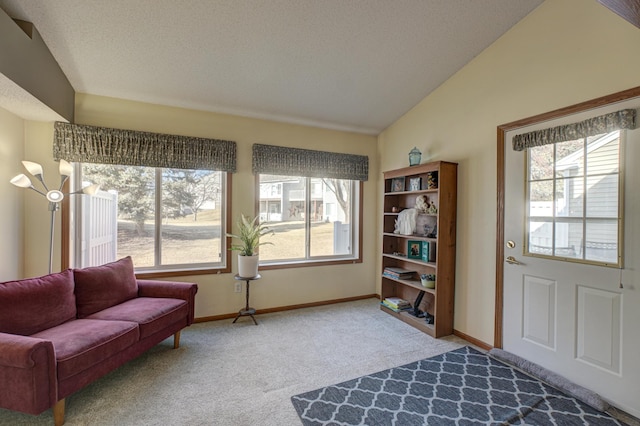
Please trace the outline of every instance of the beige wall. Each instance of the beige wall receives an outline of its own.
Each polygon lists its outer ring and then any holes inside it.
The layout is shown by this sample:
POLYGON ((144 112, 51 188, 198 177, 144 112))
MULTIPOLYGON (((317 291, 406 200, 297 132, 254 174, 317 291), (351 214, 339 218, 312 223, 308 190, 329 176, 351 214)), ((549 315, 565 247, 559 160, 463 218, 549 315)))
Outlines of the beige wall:
MULTIPOLYGON (((364 183, 364 210, 363 263, 334 266, 295 268, 263 272, 263 279, 251 287, 251 305, 258 309, 286 306, 372 294, 376 292, 376 231, 377 217, 375 213, 377 192, 376 180, 379 174, 376 137, 370 136, 219 114, 161 106, 82 94, 76 94, 76 123, 136 130, 232 140, 237 143, 238 172, 233 175, 232 202, 234 223, 241 213, 253 215, 255 206, 254 189, 254 176, 251 172, 251 147, 253 143, 260 143, 368 155, 370 163, 370 180, 364 183)), ((232 274, 177 277, 182 280, 198 282, 199 286, 196 309, 196 317, 206 317, 237 312, 244 304, 244 294, 233 293, 233 274, 237 271, 236 256, 230 256, 233 261, 232 274)), ((39 161, 52 163, 51 152, 52 124, 30 129, 29 146, 48 158, 39 161)), ((36 216, 31 216, 29 223, 37 222, 36 216)), ((32 253, 34 249, 30 243, 28 252, 32 253)))
MULTIPOLYGON (((264 143, 368 155, 370 160, 370 180, 364 184, 364 260, 363 264, 290 269, 265 272, 263 279, 252 288, 252 303, 257 309, 314 302, 379 292, 380 212, 381 171, 407 166, 408 151, 415 145, 423 152, 423 160, 446 160, 459 162, 458 252, 455 315, 455 329, 491 344, 493 339, 495 264, 496 179, 496 126, 508 122, 640 85, 640 31, 593 0, 546 0, 541 6, 380 135, 376 149, 375 138, 356 134, 119 100, 80 94, 76 97, 76 123, 235 140, 238 144, 238 171, 233 178, 233 216, 253 212, 254 180, 250 171, 251 143, 264 143)), ((2 236, 9 235, 7 242, 0 244, 2 273, 8 277, 41 275, 47 268, 48 217, 45 203, 34 194, 22 194, 9 184, 0 186, 0 196, 12 202, 0 204, 2 236), (19 250, 21 231, 25 237, 24 256, 19 250), (21 210, 22 196, 26 209, 21 210)), ((7 179, 21 171, 19 161, 24 158, 43 163, 48 177, 58 176, 51 155, 52 123, 26 122, 0 109, 0 172, 7 179)), ((244 295, 233 293, 233 274, 182 277, 200 284, 196 315, 202 317, 234 312, 244 304, 244 295)), ((54 265, 60 265, 58 252, 54 265)))
POLYGON ((0 233, 1 237, 0 250, 0 281, 4 281, 21 278, 23 273, 23 228, 22 224, 23 202, 26 191, 14 186, 8 182, 16 175, 24 172, 21 162, 24 154, 24 120, 0 107, 0 201, 0 233))
POLYGON ((496 209, 496 129, 498 125, 581 102, 640 85, 640 31, 593 0, 548 0, 379 136, 380 166, 382 171, 409 165, 407 154, 415 145, 431 159, 459 162, 458 221, 455 315, 454 329, 493 345, 494 321, 496 209))

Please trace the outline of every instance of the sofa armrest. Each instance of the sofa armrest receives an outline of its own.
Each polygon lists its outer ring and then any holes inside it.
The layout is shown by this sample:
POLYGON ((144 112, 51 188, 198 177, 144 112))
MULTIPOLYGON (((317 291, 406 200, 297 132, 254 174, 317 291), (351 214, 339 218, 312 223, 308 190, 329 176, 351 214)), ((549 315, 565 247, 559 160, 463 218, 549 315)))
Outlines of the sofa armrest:
POLYGON ((0 407, 32 414, 39 414, 54 405, 57 401, 57 388, 55 352, 52 342, 27 336, 0 333, 0 407))
POLYGON ((195 295, 198 289, 197 284, 193 283, 168 281, 150 280, 138 279, 138 297, 172 298, 186 300, 189 306, 189 312, 188 325, 192 324, 194 319, 195 299, 195 295))

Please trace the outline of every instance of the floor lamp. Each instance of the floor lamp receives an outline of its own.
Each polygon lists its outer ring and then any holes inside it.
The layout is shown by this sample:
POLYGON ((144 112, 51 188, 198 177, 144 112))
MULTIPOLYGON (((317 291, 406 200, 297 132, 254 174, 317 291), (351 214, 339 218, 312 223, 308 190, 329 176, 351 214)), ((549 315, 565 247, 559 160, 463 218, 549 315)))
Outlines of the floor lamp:
POLYGON ((77 191, 65 194, 62 191, 64 184, 73 171, 72 165, 64 160, 60 160, 59 171, 61 177, 59 189, 49 189, 44 181, 42 166, 38 163, 27 161, 21 161, 27 171, 39 181, 44 189, 44 192, 36 188, 28 177, 24 174, 20 174, 11 179, 10 183, 19 187, 31 189, 43 196, 49 201, 48 209, 51 213, 50 226, 50 237, 49 274, 52 274, 53 260, 54 232, 55 216, 60 207, 60 204, 66 195, 83 194, 94 195, 98 190, 100 186, 96 184, 85 187, 77 191))

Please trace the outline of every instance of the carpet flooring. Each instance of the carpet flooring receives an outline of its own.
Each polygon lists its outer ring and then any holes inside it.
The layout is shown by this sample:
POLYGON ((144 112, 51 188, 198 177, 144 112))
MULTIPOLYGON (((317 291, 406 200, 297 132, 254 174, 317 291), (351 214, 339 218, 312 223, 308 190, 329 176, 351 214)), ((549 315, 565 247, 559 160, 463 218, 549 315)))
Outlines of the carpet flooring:
MULTIPOLYGON (((171 425, 278 426, 301 425, 300 420, 291 402, 291 396, 444 353, 464 346, 466 342, 454 336, 436 340, 380 311, 377 299, 357 301, 255 316, 259 324, 255 326, 249 317, 243 317, 235 324, 228 320, 194 324, 182 332, 180 349, 172 350, 172 339, 166 340, 141 356, 67 398, 66 426, 147 425, 171 425)), ((51 409, 36 417, 0 409, 0 425, 52 425, 51 409)), ((238 309, 245 303, 238 299, 238 309)))
POLYGON ((579 426, 586 425, 609 426, 621 426, 619 422, 605 413, 600 412, 581 402, 512 367, 467 346, 433 357, 319 389, 292 397, 292 402, 305 426, 333 425, 338 426, 373 425, 379 426, 468 425, 548 425, 579 426))

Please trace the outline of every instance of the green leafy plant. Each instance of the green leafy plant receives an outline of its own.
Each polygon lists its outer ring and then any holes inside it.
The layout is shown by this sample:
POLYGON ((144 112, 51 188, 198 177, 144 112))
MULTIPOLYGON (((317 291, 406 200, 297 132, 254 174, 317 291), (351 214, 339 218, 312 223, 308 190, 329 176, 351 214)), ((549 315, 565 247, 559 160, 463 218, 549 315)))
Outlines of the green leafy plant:
POLYGON ((240 255, 247 256, 253 256, 259 246, 268 244, 273 245, 273 242, 260 242, 260 238, 269 235, 273 235, 274 231, 264 224, 258 222, 258 216, 257 216, 251 220, 246 215, 242 214, 240 219, 237 223, 239 234, 227 234, 227 236, 235 238, 241 241, 241 244, 231 245, 229 249, 240 252, 240 255))

